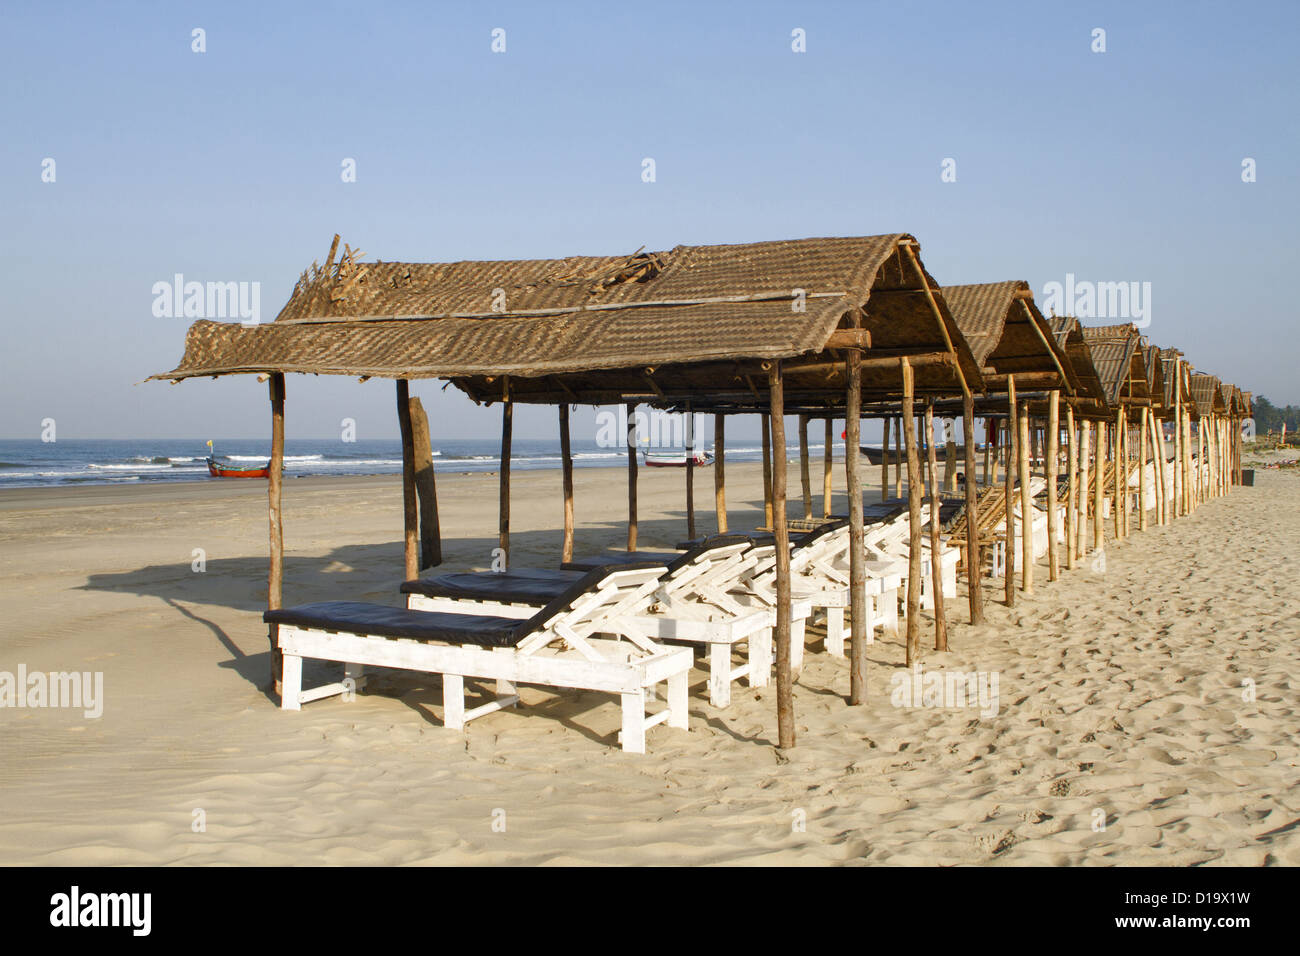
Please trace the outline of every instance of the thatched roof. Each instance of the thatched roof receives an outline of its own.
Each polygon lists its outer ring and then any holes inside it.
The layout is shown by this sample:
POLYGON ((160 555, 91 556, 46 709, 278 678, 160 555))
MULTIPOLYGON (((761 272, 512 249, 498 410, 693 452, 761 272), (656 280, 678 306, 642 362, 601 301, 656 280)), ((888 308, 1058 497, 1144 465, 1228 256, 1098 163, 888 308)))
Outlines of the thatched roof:
POLYGON ((1079 380, 1072 368, 1064 346, 1035 305, 1029 284, 1022 280, 943 287, 943 295, 977 362, 997 375, 1033 373, 1044 376, 1055 376, 1055 384, 1038 384, 1038 388, 1063 388, 1072 393, 1079 389, 1079 380))
MULTIPOLYGON (((1165 382, 1164 405, 1171 415, 1176 403, 1175 388, 1177 381, 1174 369, 1177 362, 1182 359, 1183 353, 1174 347, 1160 350, 1165 382)), ((1186 361, 1182 361, 1179 367, 1182 380, 1181 401, 1194 416, 1196 413, 1195 400, 1190 388, 1191 367, 1186 361)))
POLYGON ((1198 416, 1213 414, 1226 414, 1227 406, 1221 387, 1221 381, 1217 377, 1205 373, 1193 372, 1190 378, 1190 385, 1192 394, 1195 398, 1198 416))
POLYGON ((1069 316, 1052 316, 1047 319, 1048 326, 1059 344, 1067 354, 1073 372, 1080 384, 1080 397, 1091 400, 1089 408, 1081 407, 1076 408, 1076 413, 1086 415, 1090 413, 1100 415, 1106 412, 1106 393, 1092 356, 1091 349, 1083 333, 1083 327, 1077 318, 1069 316))
MULTIPOLYGON (((946 351, 945 330, 956 360, 916 369, 917 392, 958 390, 957 363, 973 388, 980 388, 979 370, 939 295, 942 328, 923 289, 938 284, 910 259, 920 249, 907 234, 813 239, 714 246, 680 246, 662 253, 538 260, 437 263, 361 263, 353 253, 304 274, 276 321, 259 327, 199 320, 187 333, 185 355, 177 368, 154 378, 170 379, 243 373, 288 372, 403 378, 447 378, 479 401, 502 396, 506 375, 513 401, 618 401, 631 396, 650 401, 734 392, 739 400, 757 401, 765 361, 810 356, 842 363, 844 352, 827 348, 834 332, 858 322, 870 332, 872 349, 907 352, 946 351)), ((786 390, 809 399, 843 388, 822 362, 816 377, 790 366, 786 390)), ((864 396, 897 390, 897 370, 864 373, 864 396)))
POLYGON ((1136 327, 1130 323, 1104 326, 1083 327, 1083 335, 1089 346, 1093 360, 1106 393, 1107 404, 1112 407, 1129 402, 1143 403, 1150 398, 1148 381, 1143 357, 1139 352, 1140 336, 1136 327))
POLYGON ((1148 389, 1154 412, 1161 413, 1170 406, 1166 404, 1166 398, 1167 390, 1164 371, 1164 365, 1159 347, 1149 344, 1143 337, 1141 350, 1148 383, 1148 389))

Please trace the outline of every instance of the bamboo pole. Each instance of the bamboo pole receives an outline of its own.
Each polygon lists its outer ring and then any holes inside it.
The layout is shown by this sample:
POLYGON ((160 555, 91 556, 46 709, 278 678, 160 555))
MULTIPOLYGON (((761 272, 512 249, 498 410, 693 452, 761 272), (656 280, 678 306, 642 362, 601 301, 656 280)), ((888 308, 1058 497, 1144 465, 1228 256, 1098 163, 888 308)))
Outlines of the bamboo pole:
MULTIPOLYGON (((632 552, 637 551, 638 518, 637 485, 638 481, 636 428, 635 423, 635 403, 625 403, 627 423, 626 429, 628 478, 628 518, 627 551, 632 552)), ((722 517, 725 521, 725 509, 722 517)))
POLYGON ((801 486, 805 519, 812 519, 812 499, 808 434, 808 417, 805 413, 798 416, 798 430, 800 450, 800 466, 801 486))
POLYGON ((1181 472, 1182 466, 1182 413, 1180 360, 1175 359, 1174 372, 1175 377, 1174 396, 1174 441, 1175 451, 1173 471, 1174 485, 1174 499, 1173 516, 1176 517, 1182 513, 1182 488, 1183 484, 1181 472))
POLYGON ((1020 480, 1022 562, 1022 589, 1027 596, 1033 593, 1034 562, 1033 553, 1033 520, 1032 499, 1030 486, 1031 466, 1029 455, 1029 425, 1028 402, 1022 404, 1019 418, 1020 438, 1019 474, 1020 480))
POLYGON ((770 415, 764 412, 761 416, 762 434, 761 438, 764 486, 764 502, 765 528, 773 530, 773 468, 770 415))
POLYGON ((503 401, 499 493, 499 539, 498 546, 501 552, 503 569, 508 569, 510 544, 510 472, 513 414, 513 403, 508 397, 503 401))
MULTIPOLYGON (((268 513, 269 535, 268 610, 280 609, 283 605, 283 571, 284 557, 282 507, 282 486, 284 451, 284 423, 285 381, 283 373, 272 373, 269 382, 269 395, 272 413, 271 456, 268 471, 268 513)), ((278 624, 270 624, 268 634, 270 648, 271 684, 274 692, 278 697, 282 692, 283 662, 278 640, 278 624)))
POLYGON ((409 400, 415 468, 415 484, 418 497, 420 544, 420 571, 442 564, 440 524, 436 488, 436 482, 427 415, 419 398, 415 397, 409 400))
POLYGON ((903 396, 901 421, 905 422, 904 441, 906 447, 908 476, 909 542, 909 569, 907 587, 906 664, 909 668, 919 660, 919 614, 921 575, 921 487, 914 413, 914 375, 908 357, 900 357, 903 396))
POLYGON ((784 401, 781 363, 774 360, 768 374, 772 443, 776 452, 772 478, 773 529, 775 538, 777 603, 775 629, 777 674, 778 747, 788 749, 795 746, 791 653, 792 624, 791 619, 791 588, 789 534, 786 519, 786 465, 784 423, 784 401))
MULTIPOLYGON (((935 626, 935 650, 947 651, 947 633, 942 581, 939 505, 939 482, 935 442, 930 440, 927 453, 929 468, 928 484, 930 504, 929 519, 931 555, 931 580, 935 626)), ((926 401, 925 424, 927 435, 933 436, 934 417, 932 398, 926 401)))
POLYGON ((903 435, 903 418, 900 414, 894 421, 895 433, 895 465, 894 498, 901 498, 902 494, 903 452, 904 448, 903 435))
POLYGON ((686 441, 685 460, 686 482, 687 540, 695 540, 696 534, 694 488, 695 454, 695 435, 694 430, 695 418, 689 401, 686 405, 686 441))
POLYGON ((402 458, 403 462, 402 477, 404 516, 404 537, 405 581, 419 578, 418 504, 415 483, 414 442, 410 408, 409 382, 401 378, 396 384, 396 397, 402 448, 402 458))
POLYGON ((1066 461, 1067 473, 1066 522, 1066 570, 1074 570, 1076 563, 1076 537, 1078 526, 1078 515, 1076 506, 1078 482, 1078 438, 1072 405, 1066 404, 1066 425, 1067 447, 1066 461))
POLYGON ((1112 503, 1114 530, 1114 536, 1117 541, 1125 537, 1121 513, 1124 509, 1122 502, 1126 502, 1127 494, 1127 469, 1122 457, 1122 434, 1125 422, 1125 410, 1122 405, 1117 413, 1112 442, 1112 452, 1115 464, 1112 503))
MULTIPOLYGON (((963 395, 963 436, 965 444, 965 490, 967 525, 967 555, 968 601, 971 624, 981 624, 984 620, 980 546, 977 531, 977 502, 974 411, 973 394, 963 395)), ((985 462, 987 472, 987 447, 986 443, 985 462)))
POLYGON ((1049 393, 1048 420, 1046 439, 1046 473, 1047 481, 1049 582, 1058 580, 1059 575, 1059 560, 1057 538, 1060 527, 1059 521, 1057 480, 1059 464, 1059 390, 1053 390, 1049 393))
POLYGON ((985 487, 989 486, 991 481, 990 470, 990 452, 992 444, 992 429, 990 428, 991 422, 985 418, 985 438, 983 460, 983 484, 985 487))
POLYGON ((1106 441, 1106 421, 1098 420, 1096 424, 1093 515, 1093 547, 1095 551, 1104 549, 1103 505, 1104 491, 1104 470, 1107 446, 1106 441))
POLYGON ((957 470, 956 465, 956 447, 955 440, 949 436, 954 430, 951 418, 944 420, 945 452, 944 484, 947 491, 952 492, 956 491, 957 470))
POLYGON ((861 390, 860 352, 850 349, 846 361, 847 392, 846 397, 846 454, 845 467, 849 514, 850 548, 850 705, 864 704, 867 695, 866 676, 867 609, 863 501, 859 463, 860 450, 861 390))
POLYGON ((1078 491, 1078 516, 1076 526, 1076 555, 1081 560, 1088 552, 1087 540, 1090 492, 1092 423, 1084 420, 1081 424, 1081 438, 1078 491))
POLYGON ((1146 461, 1148 421, 1150 409, 1144 406, 1141 410, 1140 423, 1140 435, 1138 443, 1137 468, 1139 478, 1138 489, 1138 530, 1144 532, 1147 528, 1147 519, 1146 510, 1147 502, 1145 472, 1146 461))
POLYGON ((891 421, 887 417, 883 422, 883 439, 881 490, 881 502, 887 501, 889 497, 889 462, 891 421))
POLYGON ((1013 607, 1015 602, 1015 527, 1014 495, 1015 471, 1013 463, 1017 441, 1017 406, 1014 376, 1008 376, 1008 412, 1003 445, 1005 450, 1004 485, 1005 536, 1004 549, 1004 580, 1005 602, 1008 607, 1013 607))
POLYGON ((573 460, 572 460, 570 434, 570 407, 566 401, 559 406, 559 425, 562 465, 563 523, 562 563, 572 561, 574 544, 573 460))
POLYGON ((715 511, 717 530, 720 535, 728 532, 727 512, 725 494, 725 414, 715 413, 714 420, 714 457, 715 511))
POLYGON ((829 519, 832 513, 833 497, 833 420, 828 416, 825 420, 824 454, 823 461, 824 466, 823 485, 823 517, 829 519))

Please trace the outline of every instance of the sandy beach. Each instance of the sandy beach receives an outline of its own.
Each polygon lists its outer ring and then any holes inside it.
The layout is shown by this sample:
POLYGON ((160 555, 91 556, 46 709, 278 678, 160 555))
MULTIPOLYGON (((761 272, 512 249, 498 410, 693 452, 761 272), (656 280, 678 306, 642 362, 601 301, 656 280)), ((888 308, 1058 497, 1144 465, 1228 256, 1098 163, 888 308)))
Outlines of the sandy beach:
MULTIPOLYGON (((0 490, 0 671, 103 671, 103 716, 65 709, 0 710, 0 864, 474 864, 751 863, 1300 865, 1300 737, 1295 676, 1300 667, 1300 599, 1291 562, 1300 528, 1300 473, 1272 470, 1182 519, 1107 546, 1104 571, 1086 562, 1051 585, 1040 569, 1034 594, 1005 609, 997 580, 983 627, 966 624, 965 587, 950 610, 952 651, 926 654, 924 668, 998 673, 999 710, 893 707, 889 679, 902 668, 903 646, 879 641, 868 648, 870 703, 849 708, 847 663, 822 653, 820 628, 810 630, 806 665, 795 689, 798 747, 777 752, 774 689, 739 688, 725 711, 708 705, 703 670, 693 672, 690 730, 653 729, 644 757, 617 749, 618 703, 608 695, 524 688, 522 708, 487 716, 460 732, 442 728, 439 678, 384 671, 351 703, 335 697, 286 714, 267 693, 265 483, 0 490)), ((342 598, 397 604, 402 565, 400 480, 356 478, 288 480, 285 487, 286 603, 342 598)), ((494 476, 439 474, 446 569, 486 567, 497 538, 494 476)), ((514 476, 512 563, 553 565, 560 543, 559 471, 514 476)), ((577 472, 578 553, 623 545, 626 481, 620 469, 577 472)), ((640 486, 642 547, 669 546, 686 536, 681 473, 644 471, 640 486)), ((762 498, 758 465, 727 468, 733 530, 756 526, 762 498)), ((712 504, 711 474, 703 471, 698 501, 712 504)), ((712 511, 701 511, 701 531, 713 530, 712 511)), ((334 673, 318 664, 307 681, 334 673)))

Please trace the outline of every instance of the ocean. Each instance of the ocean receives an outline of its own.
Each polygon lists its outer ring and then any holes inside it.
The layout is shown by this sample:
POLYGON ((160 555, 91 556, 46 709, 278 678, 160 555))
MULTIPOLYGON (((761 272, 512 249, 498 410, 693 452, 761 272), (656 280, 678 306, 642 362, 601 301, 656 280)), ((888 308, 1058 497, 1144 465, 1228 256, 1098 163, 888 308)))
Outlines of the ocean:
MULTIPOLYGON (((207 449, 204 442, 184 439, 123 439, 38 441, 0 439, 0 488, 210 480, 206 465, 207 449)), ((399 474, 401 469, 401 446, 398 440, 371 440, 346 443, 337 439, 291 439, 286 439, 284 468, 286 477, 399 474)), ((490 472, 499 469, 499 442, 495 439, 433 439, 434 462, 437 473, 490 472)), ((558 439, 542 440, 514 438, 511 458, 513 470, 559 469, 561 461, 558 439)), ((269 439, 213 440, 218 462, 235 467, 255 468, 266 464, 269 454, 269 439)), ((602 447, 593 441, 573 441, 572 450, 575 467, 626 467, 626 449, 602 447)), ((761 447, 756 439, 727 446, 727 461, 761 461, 761 447)), ((823 453, 823 444, 810 444, 810 456, 818 463, 823 453)), ((836 456, 842 458, 842 443, 837 443, 836 456)), ((792 456, 798 453, 797 444, 788 447, 792 456)))

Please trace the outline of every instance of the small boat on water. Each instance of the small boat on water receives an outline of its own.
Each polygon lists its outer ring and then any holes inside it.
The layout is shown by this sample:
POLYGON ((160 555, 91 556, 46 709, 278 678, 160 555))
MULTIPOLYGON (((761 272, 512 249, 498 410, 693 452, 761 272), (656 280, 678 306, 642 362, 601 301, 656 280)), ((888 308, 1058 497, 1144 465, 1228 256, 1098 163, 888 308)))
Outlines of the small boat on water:
MULTIPOLYGON (((648 467, 685 467, 687 463, 686 451, 682 451, 644 452, 644 464, 648 467)), ((697 467, 712 465, 714 459, 711 453, 697 449, 694 454, 693 464, 697 467)))
MULTIPOLYGON (((860 445, 859 450, 869 464, 874 465, 882 465, 885 455, 884 448, 860 445)), ((889 464, 895 465, 906 461, 905 454, 901 457, 895 449, 890 449, 889 464)), ((965 450, 964 444, 957 444, 956 449, 956 459, 960 462, 964 462, 965 450)), ((945 446, 936 444, 936 450, 939 460, 944 460, 946 455, 945 446)), ((918 445, 918 450, 924 454, 927 450, 927 446, 922 443, 918 445)), ((977 449, 982 450, 983 446, 977 443, 977 449)))
POLYGON ((260 468, 245 469, 241 468, 230 468, 219 465, 214 458, 208 456, 206 460, 210 476, 218 478, 266 478, 269 474, 269 464, 260 468))

